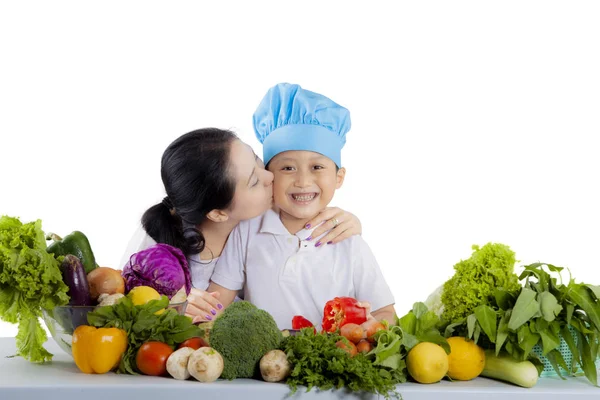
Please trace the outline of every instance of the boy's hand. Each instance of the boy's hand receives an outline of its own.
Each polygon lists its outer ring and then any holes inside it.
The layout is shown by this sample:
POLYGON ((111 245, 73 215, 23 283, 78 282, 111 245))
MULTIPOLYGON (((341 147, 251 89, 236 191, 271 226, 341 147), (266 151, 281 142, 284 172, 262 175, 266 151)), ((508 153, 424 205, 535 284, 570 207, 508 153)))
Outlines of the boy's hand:
POLYGON ((329 233, 319 240, 316 245, 329 244, 334 244, 344 240, 354 235, 362 234, 362 226, 360 220, 353 214, 336 207, 328 207, 320 212, 320 213, 306 224, 305 228, 309 229, 320 224, 312 233, 310 239, 318 237, 329 230, 329 233), (321 224, 324 220, 325 222, 321 224))

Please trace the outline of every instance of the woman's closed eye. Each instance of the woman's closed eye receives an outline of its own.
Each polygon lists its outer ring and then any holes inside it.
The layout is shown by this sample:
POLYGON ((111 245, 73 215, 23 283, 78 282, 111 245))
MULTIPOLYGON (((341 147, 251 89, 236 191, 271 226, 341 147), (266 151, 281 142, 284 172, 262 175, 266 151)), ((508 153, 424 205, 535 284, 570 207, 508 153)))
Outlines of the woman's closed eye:
POLYGON ((255 182, 253 184, 252 183, 250 187, 254 187, 257 186, 260 181, 261 180, 257 178, 255 182))

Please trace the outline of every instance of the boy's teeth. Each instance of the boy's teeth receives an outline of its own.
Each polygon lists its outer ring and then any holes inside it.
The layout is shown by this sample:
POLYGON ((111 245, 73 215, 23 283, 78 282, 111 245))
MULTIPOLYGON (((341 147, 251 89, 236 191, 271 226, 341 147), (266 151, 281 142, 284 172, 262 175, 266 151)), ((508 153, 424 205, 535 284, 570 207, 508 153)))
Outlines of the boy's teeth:
POLYGON ((295 200, 300 201, 308 201, 312 200, 315 196, 315 193, 311 193, 311 194, 302 195, 296 194, 292 194, 292 196, 295 200))

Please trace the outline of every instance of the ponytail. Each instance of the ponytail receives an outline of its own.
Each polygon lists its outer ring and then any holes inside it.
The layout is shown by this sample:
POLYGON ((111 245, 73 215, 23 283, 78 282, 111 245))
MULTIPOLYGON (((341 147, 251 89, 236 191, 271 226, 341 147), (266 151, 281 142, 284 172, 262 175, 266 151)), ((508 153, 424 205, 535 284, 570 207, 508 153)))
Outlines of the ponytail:
POLYGON ((161 168, 162 179, 168 196, 161 202, 149 208, 142 216, 142 225, 147 234, 158 243, 165 243, 180 249, 187 257, 202 252, 205 246, 205 237, 197 228, 205 219, 206 214, 214 209, 222 209, 230 206, 235 190, 235 183, 228 173, 230 143, 237 138, 233 132, 212 128, 207 128, 190 132, 175 140, 163 153, 161 168))

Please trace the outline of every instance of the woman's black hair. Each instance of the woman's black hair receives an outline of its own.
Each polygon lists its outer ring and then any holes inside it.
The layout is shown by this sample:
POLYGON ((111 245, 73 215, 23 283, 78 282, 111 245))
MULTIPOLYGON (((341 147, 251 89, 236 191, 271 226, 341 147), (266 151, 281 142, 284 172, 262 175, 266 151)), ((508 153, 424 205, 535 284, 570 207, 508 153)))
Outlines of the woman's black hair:
POLYGON ((231 143, 238 138, 232 131, 213 128, 204 128, 184 134, 169 145, 163 154, 161 164, 161 174, 167 197, 161 202, 148 209, 142 217, 142 224, 146 232, 158 243, 164 243, 179 248, 187 256, 203 251, 205 244, 204 236, 196 227, 206 219, 206 215, 213 209, 225 209, 231 204, 235 191, 235 181, 229 169, 229 160, 231 143))

